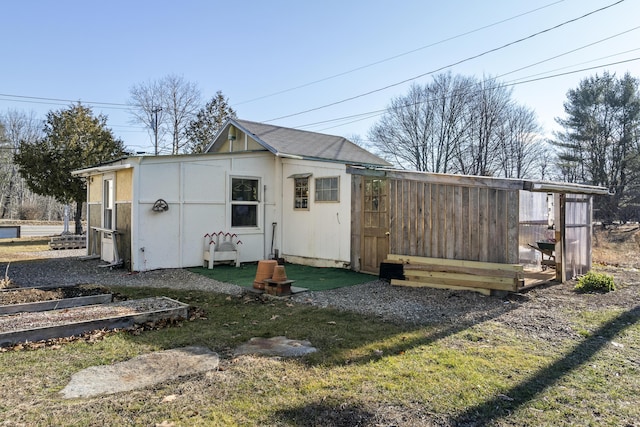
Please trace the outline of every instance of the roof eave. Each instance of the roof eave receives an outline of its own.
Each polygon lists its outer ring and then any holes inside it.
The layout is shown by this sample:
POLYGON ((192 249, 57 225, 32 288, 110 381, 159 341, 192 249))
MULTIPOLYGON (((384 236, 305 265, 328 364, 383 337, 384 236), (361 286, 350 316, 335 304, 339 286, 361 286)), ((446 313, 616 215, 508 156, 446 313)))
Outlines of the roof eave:
POLYGON ((613 193, 604 187, 580 184, 542 181, 524 181, 524 189, 529 191, 536 192, 563 193, 578 194, 601 195, 612 195, 613 193))
POLYGON ((112 172, 120 170, 132 168, 134 166, 131 164, 121 164, 119 165, 106 165, 98 166, 77 170, 72 171, 71 176, 86 177, 99 173, 112 172))

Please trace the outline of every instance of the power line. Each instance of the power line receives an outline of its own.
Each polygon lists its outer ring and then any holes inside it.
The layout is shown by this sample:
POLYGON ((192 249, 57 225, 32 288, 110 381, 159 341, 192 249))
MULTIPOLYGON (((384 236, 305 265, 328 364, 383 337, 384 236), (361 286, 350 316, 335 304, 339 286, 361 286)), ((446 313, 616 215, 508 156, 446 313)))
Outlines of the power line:
POLYGON ((619 0, 614 3, 592 11, 578 17, 568 20, 556 25, 537 32, 530 35, 491 49, 485 51, 439 68, 395 83, 354 96, 337 101, 317 107, 263 121, 267 123, 304 114, 337 105, 360 98, 394 87, 401 85, 420 78, 469 61, 486 55, 546 33, 555 30, 559 28, 610 8, 623 2, 626 0, 619 0))
POLYGON ((234 107, 264 99, 310 86, 346 75, 405 56, 432 47, 490 28, 521 17, 563 2, 565 0, 560 0, 548 4, 511 17, 453 36, 395 55, 390 57, 361 66, 342 72, 290 88, 278 91, 251 99, 234 104, 234 107))
MULTIPOLYGON (((498 85, 477 90, 475 93, 495 89, 499 87, 511 87, 520 85, 549 79, 601 68, 640 60, 640 57, 637 57, 629 59, 600 65, 571 71, 562 73, 554 74, 549 76, 533 78, 528 78, 528 80, 515 81, 504 83, 498 85)), ((320 132, 371 118, 382 114, 388 110, 386 109, 382 109, 356 115, 342 117, 300 126, 296 128, 313 126, 319 124, 342 120, 355 117, 368 115, 368 116, 345 123, 343 123, 318 130, 320 132)), ((414 103, 409 103, 402 106, 399 108, 404 108, 444 98, 439 98, 437 99, 431 99, 414 103)))
MULTIPOLYGON (((342 76, 386 62, 456 39, 475 33, 536 12, 550 7, 565 1, 566 0, 559 0, 496 22, 479 27, 472 30, 431 43, 372 63, 361 66, 298 86, 273 93, 238 103, 234 105, 240 105, 295 90, 342 76)), ((64 106, 70 103, 82 102, 80 100, 76 100, 61 98, 53 98, 0 93, 0 100, 50 105, 57 105, 64 106)), ((132 105, 120 103, 96 101, 85 101, 84 103, 88 105, 95 105, 103 108, 122 109, 130 109, 132 105)))
POLYGON ((578 51, 598 44, 612 39, 639 29, 640 29, 640 25, 635 27, 627 30, 613 35, 582 46, 562 53, 526 66, 509 72, 495 77, 497 78, 505 76, 541 64, 578 51))
POLYGON ((86 104, 99 106, 103 108, 122 109, 131 109, 132 105, 109 102, 98 102, 75 100, 56 98, 37 97, 35 96, 17 95, 0 93, 0 97, 7 98, 18 98, 16 99, 3 99, 20 102, 26 102, 47 104, 60 105, 65 105, 71 103, 73 104, 78 102, 86 104), (43 101, 52 101, 50 102, 41 102, 43 101))
MULTIPOLYGON (((509 75, 522 70, 536 66, 549 61, 575 52, 628 33, 640 28, 639 26, 633 28, 579 47, 548 58, 511 71, 495 76, 496 79, 509 75)), ((295 128, 305 128, 327 123, 365 116, 378 115, 378 113, 386 111, 386 109, 382 109, 373 111, 335 118, 298 126, 295 128)), ((600 60, 605 59, 639 50, 640 48, 636 48, 587 61, 565 67, 558 68, 540 73, 520 78, 515 81, 525 79, 526 79, 573 67, 600 60)), ((346 124, 350 124, 358 121, 365 120, 371 117, 366 117, 333 127, 342 126, 346 124)))

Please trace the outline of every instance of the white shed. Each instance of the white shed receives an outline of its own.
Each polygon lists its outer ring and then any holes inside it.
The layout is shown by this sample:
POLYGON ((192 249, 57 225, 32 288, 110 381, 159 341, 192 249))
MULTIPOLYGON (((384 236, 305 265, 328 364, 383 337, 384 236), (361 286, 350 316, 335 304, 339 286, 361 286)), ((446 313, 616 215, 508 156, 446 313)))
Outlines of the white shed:
POLYGON ((124 265, 132 271, 143 271, 161 268, 178 268, 202 265, 204 235, 221 232, 233 236, 238 245, 241 262, 251 262, 266 258, 277 252, 289 262, 319 266, 349 267, 351 262, 351 177, 347 172, 347 166, 384 167, 389 163, 352 143, 345 138, 234 119, 227 122, 203 155, 134 156, 73 172, 87 179, 89 239, 88 251, 107 262, 124 265))

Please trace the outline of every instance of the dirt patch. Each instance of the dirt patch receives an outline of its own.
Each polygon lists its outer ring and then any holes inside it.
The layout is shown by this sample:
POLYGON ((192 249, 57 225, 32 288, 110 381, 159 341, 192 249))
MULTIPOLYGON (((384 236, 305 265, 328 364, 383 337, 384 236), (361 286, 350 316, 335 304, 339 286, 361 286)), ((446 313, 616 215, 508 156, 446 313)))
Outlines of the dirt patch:
POLYGON ((37 302, 97 295, 111 293, 106 287, 91 285, 79 285, 75 286, 70 286, 50 288, 24 288, 26 289, 14 288, 0 292, 0 305, 19 304, 37 302))
POLYGON ((610 266, 634 268, 640 268, 640 257, 637 256, 640 249, 640 226, 637 224, 629 224, 631 225, 609 226, 606 228, 599 226, 594 226, 593 235, 593 244, 592 253, 594 262, 610 266))

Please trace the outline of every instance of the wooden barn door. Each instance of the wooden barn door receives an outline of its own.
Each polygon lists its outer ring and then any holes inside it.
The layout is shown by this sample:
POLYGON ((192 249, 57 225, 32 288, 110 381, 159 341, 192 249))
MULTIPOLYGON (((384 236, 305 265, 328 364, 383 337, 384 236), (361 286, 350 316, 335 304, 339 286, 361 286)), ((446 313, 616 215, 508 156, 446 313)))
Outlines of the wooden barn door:
POLYGON ((389 251, 389 230, 388 181, 385 179, 364 176, 363 181, 364 185, 362 213, 362 228, 361 271, 369 273, 379 274, 380 263, 386 258, 389 251))

